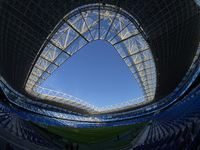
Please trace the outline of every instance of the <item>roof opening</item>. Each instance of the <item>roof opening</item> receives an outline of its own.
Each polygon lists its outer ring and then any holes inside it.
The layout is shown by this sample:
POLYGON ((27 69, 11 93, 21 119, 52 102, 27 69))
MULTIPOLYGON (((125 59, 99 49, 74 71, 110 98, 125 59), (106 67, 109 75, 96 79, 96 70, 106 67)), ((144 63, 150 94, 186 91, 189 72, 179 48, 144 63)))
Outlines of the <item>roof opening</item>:
POLYGON ((81 99, 97 107, 101 107, 105 106, 119 103, 143 96, 140 88, 137 82, 133 77, 129 69, 115 49, 109 42, 101 40, 96 40, 89 43, 85 46, 71 58, 67 61, 61 66, 46 80, 45 80, 41 86, 42 87, 60 92, 69 94, 81 99))

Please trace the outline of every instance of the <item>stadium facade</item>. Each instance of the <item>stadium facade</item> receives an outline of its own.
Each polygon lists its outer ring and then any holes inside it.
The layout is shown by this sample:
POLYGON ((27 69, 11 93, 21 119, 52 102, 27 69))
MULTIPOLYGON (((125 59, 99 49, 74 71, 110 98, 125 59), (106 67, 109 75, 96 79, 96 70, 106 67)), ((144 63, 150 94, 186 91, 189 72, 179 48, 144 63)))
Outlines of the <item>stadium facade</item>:
MULTIPOLYGON (((145 121, 149 118, 153 120, 159 116, 154 115, 160 112, 165 112, 172 106, 180 106, 184 102, 190 104, 189 100, 195 103, 199 99, 194 99, 200 92, 199 77, 200 65, 199 61, 200 13, 199 1, 188 0, 176 1, 123 0, 106 0, 102 1, 88 0, 54 1, 19 1, 1 1, 0 4, 0 40, 1 44, 0 55, 0 72, 1 98, 10 101, 8 102, 22 111, 17 111, 1 103, 2 112, 9 112, 13 114, 17 114, 20 118, 43 124, 72 127, 100 127, 132 124, 145 121), (111 43, 129 68, 139 85, 143 93, 143 97, 132 100, 122 103, 99 108, 73 96, 40 87, 43 82, 60 66, 88 43, 98 39, 105 40, 111 43)), ((197 117, 186 113, 185 117, 197 117)), ((4 120, 10 117, 5 113, 4 120)), ((5 127, 11 122, 8 122, 5 127)))

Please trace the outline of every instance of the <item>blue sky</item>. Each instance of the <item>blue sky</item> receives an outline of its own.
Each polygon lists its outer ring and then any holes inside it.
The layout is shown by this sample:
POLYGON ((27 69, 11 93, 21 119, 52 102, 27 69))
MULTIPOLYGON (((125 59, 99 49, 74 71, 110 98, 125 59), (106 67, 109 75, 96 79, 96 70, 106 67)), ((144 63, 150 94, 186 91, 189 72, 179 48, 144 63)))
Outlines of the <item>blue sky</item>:
POLYGON ((98 107, 110 105, 130 100, 143 96, 141 91, 134 77, 120 56, 115 49, 109 42, 100 40, 96 40, 91 42, 85 46, 70 58, 51 75, 41 86, 50 89, 54 90, 74 96, 87 102, 98 107))

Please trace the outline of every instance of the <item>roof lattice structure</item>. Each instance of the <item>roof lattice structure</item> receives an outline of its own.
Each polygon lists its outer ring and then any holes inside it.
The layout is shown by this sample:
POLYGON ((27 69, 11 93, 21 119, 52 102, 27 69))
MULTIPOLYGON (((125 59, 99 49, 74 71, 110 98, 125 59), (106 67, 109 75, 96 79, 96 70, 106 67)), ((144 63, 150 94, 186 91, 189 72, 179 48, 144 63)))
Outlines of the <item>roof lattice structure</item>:
POLYGON ((153 100, 155 94, 156 80, 156 74, 154 61, 149 47, 147 43, 141 35, 145 36, 142 30, 133 17, 129 15, 123 10, 116 7, 110 5, 96 4, 92 4, 78 8, 63 18, 49 36, 49 38, 45 41, 43 50, 36 63, 27 81, 25 89, 32 94, 43 99, 45 96, 37 92, 38 87, 61 65, 68 59, 84 46, 91 41, 99 39, 108 41, 113 45, 121 57, 128 66, 139 85, 147 101, 153 100))
MULTIPOLYGON (((0 58, 0 75, 6 80, 9 85, 19 92, 29 97, 35 99, 30 94, 25 91, 26 84, 33 68, 41 55, 45 46, 44 41, 51 39, 52 31, 56 31, 55 28, 62 19, 73 10, 75 11, 82 6, 90 4, 101 3, 101 2, 106 5, 112 5, 122 9, 129 14, 134 17, 140 27, 139 33, 144 34, 142 36, 148 44, 148 48, 151 48, 152 56, 155 60, 156 80, 155 95, 153 102, 158 101, 173 91, 178 85, 187 72, 192 63, 198 48, 200 29, 199 31, 200 24, 199 1, 191 0, 174 1, 162 0, 136 0, 132 1, 128 0, 106 0, 102 1, 96 0, 64 0, 54 1, 49 0, 39 1, 35 0, 23 1, 14 0, 12 1, 2 0, 0 3, 0 58)), ((76 26, 78 24, 73 24, 70 19, 64 19, 66 25, 70 25, 80 32, 76 26)), ((55 46, 59 47, 61 45, 56 45, 54 41, 47 41, 55 46)), ((85 37, 86 42, 89 41, 89 37, 85 37)), ((129 57, 121 56, 124 60, 129 57)), ((114 43, 116 46, 121 43, 114 43)), ((82 38, 80 34, 78 38, 82 38)), ((90 28, 87 27, 91 33, 90 28)), ((102 37, 104 32, 102 31, 102 37)), ((58 49, 64 52, 64 50, 58 49)))

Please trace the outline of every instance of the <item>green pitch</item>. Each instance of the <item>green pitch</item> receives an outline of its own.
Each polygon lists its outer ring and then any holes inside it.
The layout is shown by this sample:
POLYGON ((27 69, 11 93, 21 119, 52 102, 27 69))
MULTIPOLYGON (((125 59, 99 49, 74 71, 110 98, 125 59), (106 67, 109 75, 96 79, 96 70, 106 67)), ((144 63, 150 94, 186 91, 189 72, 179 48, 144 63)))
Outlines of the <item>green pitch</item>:
POLYGON ((117 134, 121 135, 125 133, 130 131, 139 125, 140 124, 134 124, 130 125, 120 126, 113 127, 109 127, 91 128, 73 128, 63 127, 51 126, 47 126, 47 129, 52 132, 63 137, 64 138, 70 141, 86 145, 90 144, 90 145, 104 141, 114 138, 116 138, 117 134))
MULTIPOLYGON (((113 149, 118 150, 116 149, 121 149, 130 145, 131 141, 142 131, 147 124, 147 123, 143 122, 139 128, 131 134, 129 134, 126 136, 120 139, 120 141, 114 141, 115 137, 116 139, 117 134, 122 135, 125 133, 130 131, 139 125, 138 123, 130 125, 121 126, 113 127, 90 128, 73 128, 63 127, 53 126, 41 124, 42 127, 45 128, 54 133, 61 136, 68 141, 71 141, 75 143, 79 143, 80 149, 81 150, 98 150, 113 149)), ((40 125, 37 123, 32 123, 33 127, 50 140, 51 140, 50 135, 45 132, 41 129, 34 125, 35 124, 40 125)), ((65 147, 66 143, 65 141, 60 141, 54 137, 53 141, 64 147, 65 147)))

